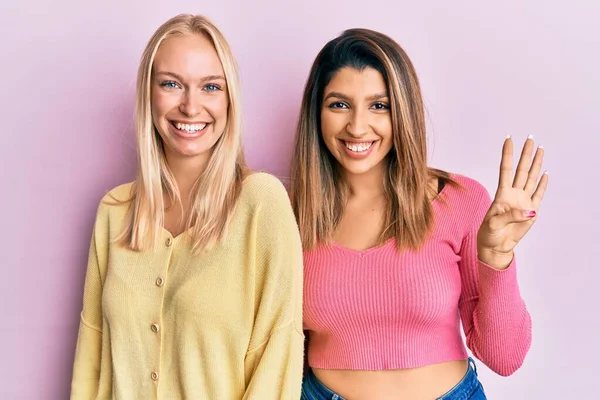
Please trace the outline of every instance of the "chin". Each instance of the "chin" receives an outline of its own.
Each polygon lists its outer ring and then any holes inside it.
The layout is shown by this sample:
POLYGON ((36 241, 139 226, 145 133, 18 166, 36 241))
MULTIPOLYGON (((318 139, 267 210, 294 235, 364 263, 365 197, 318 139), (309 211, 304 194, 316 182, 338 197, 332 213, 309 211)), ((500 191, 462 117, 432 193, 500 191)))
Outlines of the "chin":
POLYGON ((199 151, 201 150, 197 150, 193 151, 189 151, 181 152, 180 154, 184 157, 190 157, 188 158, 199 157, 207 156, 210 154, 210 150, 205 150, 199 151))
POLYGON ((373 165, 342 165, 343 170, 347 173, 354 175, 360 175, 368 172, 372 170, 374 167, 373 165))
POLYGON ((210 149, 201 148, 193 146, 170 146, 170 153, 178 157, 188 158, 201 156, 210 152, 210 149))

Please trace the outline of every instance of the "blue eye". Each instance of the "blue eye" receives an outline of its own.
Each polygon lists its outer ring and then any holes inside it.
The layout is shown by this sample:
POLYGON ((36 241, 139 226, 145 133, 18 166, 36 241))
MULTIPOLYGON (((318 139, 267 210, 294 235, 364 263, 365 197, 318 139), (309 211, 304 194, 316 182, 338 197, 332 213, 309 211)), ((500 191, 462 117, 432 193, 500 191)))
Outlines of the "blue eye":
POLYGON ((348 107, 345 103, 341 102, 337 101, 339 102, 333 102, 327 107, 335 109, 338 108, 348 108, 348 107))
POLYGON ((218 85, 212 84, 207 84, 204 88, 205 90, 210 92, 217 91, 221 90, 221 89, 218 85))
POLYGON ((172 89, 178 88, 180 86, 174 81, 165 81, 161 83, 160 86, 163 87, 167 88, 172 89))

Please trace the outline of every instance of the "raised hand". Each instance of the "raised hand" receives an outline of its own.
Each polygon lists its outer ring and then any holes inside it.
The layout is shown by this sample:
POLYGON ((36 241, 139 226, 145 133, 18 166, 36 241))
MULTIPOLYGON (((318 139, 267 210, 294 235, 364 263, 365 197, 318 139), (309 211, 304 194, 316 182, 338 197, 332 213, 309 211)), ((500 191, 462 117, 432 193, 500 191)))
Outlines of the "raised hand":
POLYGON ((510 136, 506 138, 503 147, 498 186, 494 199, 480 227, 477 240, 478 256, 481 261, 497 269, 503 269, 509 266, 513 256, 513 250, 516 245, 525 235, 537 219, 537 211, 542 199, 548 183, 548 175, 545 171, 540 177, 544 152, 542 146, 538 147, 532 160, 534 145, 533 139, 530 135, 524 144, 514 177, 513 176, 513 142, 510 136))

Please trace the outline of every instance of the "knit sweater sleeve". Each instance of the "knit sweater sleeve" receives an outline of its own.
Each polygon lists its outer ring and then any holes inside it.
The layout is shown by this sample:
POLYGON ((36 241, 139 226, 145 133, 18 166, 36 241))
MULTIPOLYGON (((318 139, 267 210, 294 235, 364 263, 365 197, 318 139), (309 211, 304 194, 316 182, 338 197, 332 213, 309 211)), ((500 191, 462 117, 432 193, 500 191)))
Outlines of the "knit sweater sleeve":
POLYGON ((516 263, 514 259, 506 270, 497 270, 479 261, 477 253, 477 231, 491 203, 491 197, 482 185, 476 185, 468 207, 473 210, 473 217, 462 243, 459 266, 461 273, 462 292, 459 304, 459 309, 468 347, 474 355, 495 372, 503 376, 511 375, 521 366, 530 347, 532 325, 530 315, 521 296, 517 280, 516 263))
POLYGON ((265 174, 255 178, 258 191, 262 193, 261 198, 268 199, 259 205, 255 226, 255 259, 256 264, 255 307, 254 326, 245 360, 245 371, 246 389, 243 399, 299 399, 300 395, 303 363, 303 348, 304 338, 302 328, 302 248, 296 223, 287 194, 283 186, 275 178, 265 174))
POLYGON ((84 287, 83 306, 80 316, 80 322, 73 371, 71 387, 71 399, 86 400, 95 398, 99 383, 102 341, 102 311, 101 307, 102 289, 107 263, 108 233, 108 220, 105 206, 101 204, 98 211, 91 241, 84 287))

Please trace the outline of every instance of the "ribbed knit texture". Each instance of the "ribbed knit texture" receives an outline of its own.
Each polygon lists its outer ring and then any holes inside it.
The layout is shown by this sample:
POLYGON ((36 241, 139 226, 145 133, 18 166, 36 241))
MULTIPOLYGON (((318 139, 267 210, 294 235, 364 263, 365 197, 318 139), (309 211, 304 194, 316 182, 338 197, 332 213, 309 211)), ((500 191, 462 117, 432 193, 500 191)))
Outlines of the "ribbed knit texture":
POLYGON ((308 358, 310 367, 328 369, 373 370, 405 369, 454 360, 465 360, 468 356, 460 332, 460 320, 465 333, 467 345, 475 356, 500 375, 509 375, 521 366, 531 344, 531 319, 518 289, 515 260, 506 270, 496 270, 478 261, 476 243, 477 231, 491 203, 491 198, 483 186, 465 176, 453 175, 463 188, 447 185, 433 202, 435 225, 432 233, 420 251, 397 251, 395 239, 390 239, 383 245, 362 251, 353 250, 336 243, 331 246, 322 246, 304 253, 304 326, 310 335, 308 358))
MULTIPOLYGON (((74 367, 71 398, 80 400, 99 399, 191 399, 221 400, 244 399, 299 399, 303 364, 302 301, 302 250, 296 223, 286 191, 277 178, 258 172, 247 178, 225 242, 198 256, 192 253, 189 237, 183 234, 173 238, 169 232, 163 231, 161 245, 151 251, 133 252, 113 243, 123 227, 126 207, 102 203, 99 208, 92 240, 85 286, 83 307, 74 367)), ((131 184, 115 188, 104 200, 128 198, 131 184)))

